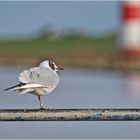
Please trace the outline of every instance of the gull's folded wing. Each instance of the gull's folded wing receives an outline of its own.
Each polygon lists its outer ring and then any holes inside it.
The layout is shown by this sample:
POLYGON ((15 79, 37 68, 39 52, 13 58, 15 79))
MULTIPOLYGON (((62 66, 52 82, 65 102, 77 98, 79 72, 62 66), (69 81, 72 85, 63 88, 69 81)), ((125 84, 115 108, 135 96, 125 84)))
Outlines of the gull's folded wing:
POLYGON ((30 88, 31 89, 45 87, 43 85, 37 84, 27 84, 20 87, 17 87, 13 88, 14 90, 23 89, 29 89, 30 88))
POLYGON ((31 83, 42 85, 45 87, 50 87, 48 86, 55 87, 59 82, 59 78, 56 72, 48 68, 45 68, 35 67, 28 70, 24 70, 21 74, 20 72, 19 78, 19 81, 23 83, 31 84, 31 83))

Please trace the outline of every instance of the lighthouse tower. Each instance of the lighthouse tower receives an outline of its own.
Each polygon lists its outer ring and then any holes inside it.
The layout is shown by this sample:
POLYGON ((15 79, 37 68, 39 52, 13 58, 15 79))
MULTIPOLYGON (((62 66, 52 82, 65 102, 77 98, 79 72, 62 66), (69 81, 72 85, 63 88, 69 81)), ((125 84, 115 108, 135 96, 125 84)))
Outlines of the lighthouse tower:
POLYGON ((120 46, 119 51, 120 56, 124 58, 135 58, 139 57, 140 59, 140 1, 130 0, 132 1, 123 1, 121 7, 121 24, 122 22, 121 34, 120 38, 121 42, 119 46, 120 46))

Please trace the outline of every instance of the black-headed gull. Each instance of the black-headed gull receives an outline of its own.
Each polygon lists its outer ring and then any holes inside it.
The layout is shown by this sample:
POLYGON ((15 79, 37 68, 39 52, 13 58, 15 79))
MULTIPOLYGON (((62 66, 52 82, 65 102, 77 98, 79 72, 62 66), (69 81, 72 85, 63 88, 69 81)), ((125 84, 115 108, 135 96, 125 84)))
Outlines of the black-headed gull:
POLYGON ((57 67, 55 63, 51 61, 47 60, 45 61, 44 61, 37 67, 30 68, 29 70, 25 70, 21 73, 19 75, 19 81, 20 83, 15 86, 5 89, 4 91, 8 90, 12 90, 16 91, 20 94, 23 94, 30 93, 35 95, 38 96, 39 101, 40 105, 40 109, 44 109, 42 104, 41 101, 41 97, 42 95, 46 95, 53 91, 55 89, 59 82, 59 77, 57 73, 58 70, 63 70, 63 68, 61 68, 57 67))

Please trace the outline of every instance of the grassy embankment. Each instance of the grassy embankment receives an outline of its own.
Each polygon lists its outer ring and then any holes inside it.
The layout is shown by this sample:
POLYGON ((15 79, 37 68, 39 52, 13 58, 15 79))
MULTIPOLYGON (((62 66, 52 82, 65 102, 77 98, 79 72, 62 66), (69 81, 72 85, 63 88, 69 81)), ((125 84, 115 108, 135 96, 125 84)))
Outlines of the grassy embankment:
POLYGON ((23 41, 24 40, 14 40, 0 41, 0 64, 5 65, 36 65, 40 62, 46 59, 50 59, 54 61, 59 65, 61 65, 65 67, 80 67, 89 68, 108 69, 129 70, 140 70, 140 59, 136 59, 124 61, 120 60, 116 57, 117 48, 116 37, 113 35, 109 35, 111 36, 101 37, 103 38, 85 37, 72 36, 56 39, 57 40, 47 39, 35 39, 23 41))
POLYGON ((53 60, 60 65, 78 67, 106 67, 110 67, 107 65, 110 65, 110 60, 112 60, 115 44, 116 41, 114 36, 110 36, 102 38, 81 37, 72 36, 74 37, 67 37, 54 40, 48 39, 43 39, 25 40, 27 41, 20 40, 14 41, 16 40, 8 41, 0 41, 0 64, 20 64, 25 65, 25 64, 29 65, 33 65, 38 63, 43 60, 48 58, 53 60))

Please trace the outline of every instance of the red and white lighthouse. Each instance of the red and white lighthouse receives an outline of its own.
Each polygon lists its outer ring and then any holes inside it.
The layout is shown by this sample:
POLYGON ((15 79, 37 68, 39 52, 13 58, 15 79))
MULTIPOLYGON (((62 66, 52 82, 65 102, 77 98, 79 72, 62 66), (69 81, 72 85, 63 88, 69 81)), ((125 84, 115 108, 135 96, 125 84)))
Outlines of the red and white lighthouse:
POLYGON ((121 40, 121 44, 119 50, 119 54, 120 52, 121 57, 130 58, 140 57, 140 1, 130 0, 132 1, 126 1, 122 2, 121 9, 121 19, 122 24, 120 40, 121 40))

